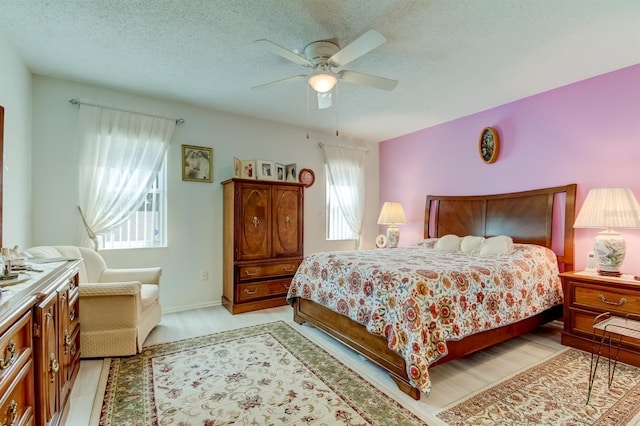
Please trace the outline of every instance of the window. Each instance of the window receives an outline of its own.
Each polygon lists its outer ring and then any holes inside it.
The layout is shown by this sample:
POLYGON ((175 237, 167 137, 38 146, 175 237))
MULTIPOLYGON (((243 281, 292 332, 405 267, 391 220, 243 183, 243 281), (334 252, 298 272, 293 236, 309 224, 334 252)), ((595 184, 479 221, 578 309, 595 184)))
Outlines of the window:
MULTIPOLYGON (((325 166, 327 205, 327 240, 356 240, 358 237, 346 220, 343 214, 338 201, 338 198, 341 194, 343 199, 354 201, 349 195, 353 192, 353 188, 343 185, 332 185, 329 174, 328 166, 325 166)), ((347 209, 354 208, 354 206, 347 206, 347 209)))
POLYGON ((176 120, 80 103, 79 127, 81 152, 79 167, 79 193, 78 206, 86 232, 81 237, 81 245, 92 244, 95 249, 136 248, 166 246, 166 175, 167 149, 176 125, 176 120))
POLYGON ((137 210, 133 212, 125 222, 112 230, 98 235, 99 249, 149 248, 166 246, 166 164, 166 153, 161 168, 156 174, 146 191, 145 200, 137 210))

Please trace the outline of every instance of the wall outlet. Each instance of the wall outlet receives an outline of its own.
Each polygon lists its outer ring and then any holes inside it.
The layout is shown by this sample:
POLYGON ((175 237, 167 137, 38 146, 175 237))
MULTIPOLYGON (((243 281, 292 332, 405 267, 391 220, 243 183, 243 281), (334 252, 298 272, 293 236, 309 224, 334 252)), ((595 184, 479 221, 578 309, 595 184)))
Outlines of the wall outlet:
POLYGON ((205 281, 208 280, 208 270, 201 270, 200 273, 200 279, 201 281, 205 281))

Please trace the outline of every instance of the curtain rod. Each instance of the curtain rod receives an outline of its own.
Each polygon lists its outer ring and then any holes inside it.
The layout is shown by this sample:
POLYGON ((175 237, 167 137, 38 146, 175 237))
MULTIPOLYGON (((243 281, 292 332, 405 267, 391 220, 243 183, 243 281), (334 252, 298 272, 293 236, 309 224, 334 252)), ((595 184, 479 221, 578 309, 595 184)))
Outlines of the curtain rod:
POLYGON ((183 118, 179 118, 175 119, 175 118, 161 116, 157 115, 142 113, 134 111, 124 109, 108 107, 101 105, 86 102, 82 102, 76 99, 71 98, 68 102, 74 105, 85 105, 97 107, 102 108, 106 108, 119 111, 143 115, 151 117, 167 119, 174 120, 178 124, 182 124, 186 122, 183 118))
POLYGON ((319 141, 318 146, 322 148, 324 146, 341 148, 355 150, 363 151, 367 153, 370 151, 366 148, 353 146, 339 145, 325 144, 319 141))

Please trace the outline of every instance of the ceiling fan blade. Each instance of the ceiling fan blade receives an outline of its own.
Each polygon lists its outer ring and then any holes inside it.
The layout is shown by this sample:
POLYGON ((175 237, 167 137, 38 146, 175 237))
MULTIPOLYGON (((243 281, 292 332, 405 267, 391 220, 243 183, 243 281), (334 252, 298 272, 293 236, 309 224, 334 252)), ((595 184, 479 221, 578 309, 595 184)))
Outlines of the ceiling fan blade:
POLYGON ((317 93, 318 97, 318 108, 320 109, 324 109, 328 108, 332 106, 332 96, 330 90, 329 92, 321 93, 319 92, 317 93))
POLYGON ((252 90, 261 90, 278 86, 286 84, 300 80, 308 78, 308 75, 298 75, 294 76, 275 81, 251 87, 252 90))
POLYGON ((362 85, 369 86, 380 89, 390 91, 394 89, 399 82, 396 80, 386 78, 362 73, 344 70, 338 73, 339 78, 347 82, 362 85))
POLYGON ((298 64, 309 67, 313 67, 313 64, 305 58, 297 54, 292 51, 285 48, 266 39, 259 39, 261 40, 256 40, 252 43, 258 44, 266 50, 298 64))
POLYGON ((338 68, 356 59, 386 42, 386 38, 382 34, 375 30, 369 30, 336 53, 328 61, 338 68))

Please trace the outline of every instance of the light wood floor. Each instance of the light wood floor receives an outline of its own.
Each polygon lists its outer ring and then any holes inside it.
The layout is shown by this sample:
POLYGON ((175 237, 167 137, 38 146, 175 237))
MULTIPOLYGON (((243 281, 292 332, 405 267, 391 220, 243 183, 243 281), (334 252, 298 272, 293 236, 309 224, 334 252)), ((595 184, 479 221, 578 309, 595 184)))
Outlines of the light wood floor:
MULTIPOLYGON (((326 334, 309 326, 295 325, 297 330, 318 344, 386 393, 399 401, 406 407, 431 425, 442 424, 435 416, 439 411, 458 400, 559 352, 566 348, 560 344, 560 325, 552 323, 535 332, 519 337, 464 358, 430 369, 433 387, 431 394, 416 401, 399 391, 387 374, 326 334)), ((288 306, 237 315, 232 315, 220 306, 176 313, 164 314, 161 324, 154 329, 145 342, 145 346, 162 343, 273 321, 283 320, 292 324, 292 309, 288 306)), ((102 395, 95 397, 103 360, 82 360, 79 374, 71 395, 71 407, 67 424, 75 426, 89 425, 92 406, 102 401, 102 395)))

